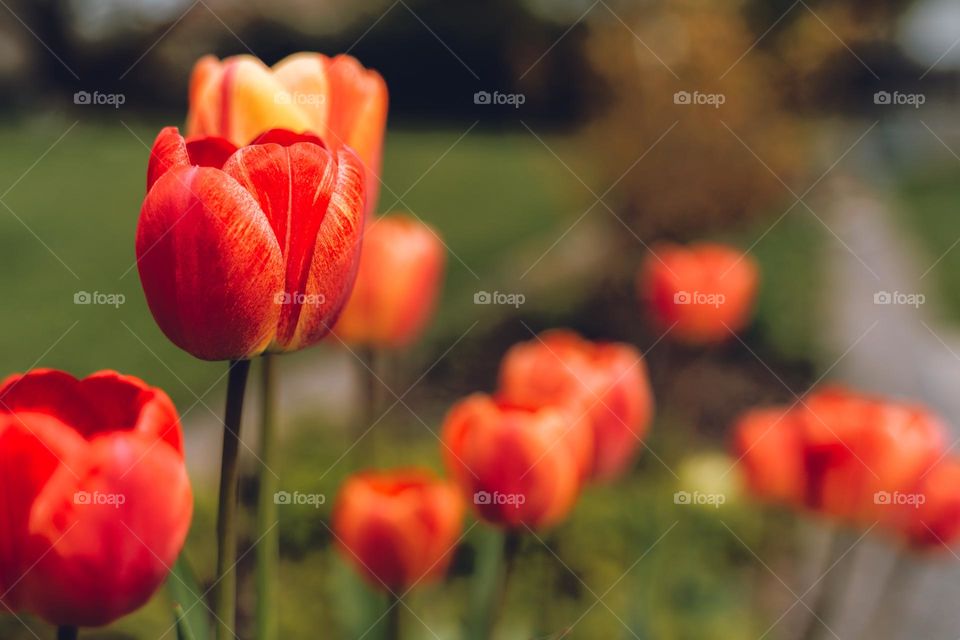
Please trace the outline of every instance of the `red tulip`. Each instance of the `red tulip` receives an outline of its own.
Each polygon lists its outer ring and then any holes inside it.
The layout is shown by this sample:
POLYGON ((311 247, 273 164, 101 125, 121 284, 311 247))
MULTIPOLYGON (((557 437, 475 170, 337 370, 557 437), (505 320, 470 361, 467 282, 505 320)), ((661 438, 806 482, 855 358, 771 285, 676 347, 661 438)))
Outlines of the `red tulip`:
POLYGON ((814 511, 848 523, 869 525, 890 518, 889 500, 895 502, 895 496, 911 491, 943 451, 945 429, 937 418, 921 407, 874 397, 837 387, 829 387, 811 394, 792 409, 778 408, 754 410, 745 415, 735 427, 735 447, 746 466, 749 485, 758 497, 793 504, 801 504, 814 511))
POLYGON ((758 266, 750 256, 730 247, 718 244, 702 243, 685 247, 674 245, 660 245, 655 247, 645 261, 638 277, 638 286, 640 293, 656 323, 663 328, 673 327, 670 334, 680 340, 694 344, 722 342, 747 325, 751 317, 759 279, 758 266))
POLYGON ((152 150, 148 175, 148 193, 141 210, 136 243, 139 272, 149 306, 160 328, 175 345, 204 360, 242 359, 268 352, 294 351, 315 343, 328 332, 349 295, 356 274, 363 226, 362 169, 354 153, 347 148, 329 152, 316 137, 272 130, 250 145, 236 150, 222 138, 183 139, 174 127, 160 132, 152 150))
POLYGON ((574 415, 583 415, 590 426, 593 439, 593 456, 589 471, 594 479, 609 479, 623 472, 633 459, 648 430, 653 411, 653 399, 643 358, 634 347, 621 343, 591 343, 570 330, 547 331, 533 340, 515 345, 508 351, 501 364, 499 397, 508 403, 533 408, 555 405, 566 406, 574 415))
POLYGON ((488 396, 476 393, 455 405, 444 422, 442 437, 446 465, 481 517, 491 523, 510 528, 525 526, 535 528, 548 527, 562 520, 575 504, 586 462, 592 454, 589 428, 584 421, 575 421, 563 409, 555 407, 529 409, 496 402, 488 396))
POLYGON ((804 466, 804 451, 800 434, 795 423, 795 418, 784 409, 754 409, 741 416, 734 428, 734 451, 739 463, 743 465, 747 486, 758 498, 772 502, 796 507, 804 505, 806 491, 806 474, 804 466))
POLYGON ((408 345, 419 336, 433 312, 442 279, 446 251, 438 236, 429 226, 403 214, 379 217, 365 231, 359 270, 353 292, 335 328, 336 335, 345 342, 383 348, 398 348, 408 345))
POLYGON ((900 533, 914 549, 934 549, 952 546, 960 537, 960 461, 955 457, 947 457, 931 467, 911 493, 890 497, 889 504, 897 512, 892 524, 896 532, 900 533))
POLYGON ((100 626, 140 608, 164 580, 182 548, 192 517, 192 494, 184 463, 181 429, 176 411, 166 393, 132 377, 105 370, 82 380, 56 370, 37 370, 7 378, 0 387, 0 509, 5 515, 0 534, 0 600, 7 609, 35 613, 55 625, 100 626))
POLYGON ((263 132, 273 129, 287 129, 298 133, 311 132, 319 136, 334 150, 346 144, 356 151, 367 170, 367 210, 372 212, 378 191, 383 140, 386 122, 388 97, 386 84, 377 72, 366 69, 354 58, 345 54, 330 58, 321 54, 304 52, 291 55, 270 68, 253 56, 241 55, 219 60, 212 56, 205 56, 196 63, 191 80, 187 131, 189 136, 219 136, 227 139, 237 146, 247 145, 263 132))
POLYGON ((377 588, 386 589, 397 595, 417 585, 437 579, 445 573, 462 530, 464 507, 461 496, 451 484, 437 479, 430 473, 416 469, 390 472, 362 473, 350 477, 340 490, 335 509, 333 527, 342 555, 377 588))

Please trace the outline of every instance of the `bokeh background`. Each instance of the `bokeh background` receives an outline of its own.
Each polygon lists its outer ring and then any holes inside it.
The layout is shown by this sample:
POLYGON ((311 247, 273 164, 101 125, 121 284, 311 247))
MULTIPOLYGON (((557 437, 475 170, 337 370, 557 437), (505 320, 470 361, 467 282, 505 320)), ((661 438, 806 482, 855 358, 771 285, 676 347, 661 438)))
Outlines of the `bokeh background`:
MULTIPOLYGON (((437 431, 448 405, 465 393, 493 388, 498 360, 509 345, 550 327, 569 326, 590 337, 628 341, 645 352, 658 404, 657 421, 635 470, 619 484, 588 490, 569 522, 521 545, 499 632, 504 637, 735 639, 794 637, 824 569, 817 564, 822 527, 753 506, 738 490, 734 461, 722 457, 731 420, 751 404, 792 401, 826 379, 922 400, 959 425, 960 333, 960 130, 957 115, 960 60, 960 7, 950 0, 485 0, 0 0, 0 349, 5 373, 55 366, 82 375, 107 367, 130 373, 168 390, 183 415, 198 507, 187 553, 202 583, 212 572, 214 489, 226 371, 222 364, 199 362, 172 346, 154 325, 139 287, 133 242, 150 144, 160 126, 183 123, 189 69, 199 55, 250 53, 272 63, 296 51, 349 52, 384 75, 392 98, 379 209, 408 211, 435 226, 448 245, 448 268, 441 304, 428 332, 415 347, 393 356, 378 425, 378 466, 417 463, 439 468, 437 431), (654 242, 717 239, 739 246, 759 260, 763 281, 755 322, 738 338, 705 350, 678 346, 651 324, 636 299, 635 271, 654 242), (674 491, 701 488, 728 496, 721 508, 674 504, 674 491), (479 291, 523 295, 521 305, 475 304, 479 291), (916 306, 876 304, 882 291, 924 295, 916 306), (75 304, 81 292, 122 295, 118 306, 75 304), (722 105, 677 103, 676 92, 722 95, 722 105), (118 96, 111 104, 82 104, 76 92, 118 96), (513 104, 484 104, 477 92, 514 96, 513 104)), ((332 552, 328 515, 362 419, 362 368, 353 352, 329 343, 281 360, 282 488, 327 495, 325 506, 281 508, 282 575, 281 622, 284 637, 358 637, 365 632, 360 585, 332 552)), ((953 638, 960 626, 957 559, 947 552, 917 561, 924 578, 904 602, 892 637, 953 638)), ((413 593, 410 637, 457 637, 480 529, 469 533, 444 584, 413 593)), ((850 556, 857 570, 836 635, 855 638, 890 562, 886 543, 865 538, 850 556)), ((147 608, 88 638, 173 638, 169 593, 160 593, 147 608)), ((50 630, 35 620, 0 616, 2 638, 50 637, 50 630)), ((256 443, 247 438, 246 464, 252 478, 256 443)), ((257 486, 249 479, 242 492, 252 506, 257 486)))

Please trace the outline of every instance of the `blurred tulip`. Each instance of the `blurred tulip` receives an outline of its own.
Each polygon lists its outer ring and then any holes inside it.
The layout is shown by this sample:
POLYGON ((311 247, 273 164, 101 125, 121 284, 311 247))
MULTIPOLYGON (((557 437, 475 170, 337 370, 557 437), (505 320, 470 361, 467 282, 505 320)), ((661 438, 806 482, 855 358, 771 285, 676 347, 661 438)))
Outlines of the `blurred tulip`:
POLYGON ((367 171, 367 210, 372 213, 377 199, 383 142, 387 115, 388 92, 384 80, 377 72, 365 69, 355 58, 345 55, 330 57, 316 53, 301 52, 289 56, 270 68, 253 56, 239 55, 220 60, 208 55, 195 64, 190 84, 187 132, 188 136, 219 136, 227 139, 237 146, 247 145, 258 136, 271 129, 286 129, 297 133, 310 132, 322 138, 333 151, 346 144, 357 152, 367 171))
POLYGON ((934 464, 911 493, 892 496, 889 501, 897 513, 891 524, 897 533, 903 535, 909 545, 916 549, 933 549, 951 547, 960 537, 960 460, 955 457, 947 457, 934 464))
POLYGON ((592 479, 608 480, 622 473, 632 462, 649 428, 654 404, 644 360, 636 349, 625 343, 593 343, 582 338, 574 332, 565 330, 551 330, 543 333, 535 339, 512 346, 501 363, 499 397, 509 404, 534 408, 556 405, 567 407, 572 414, 584 416, 591 429, 593 440, 593 457, 588 469, 592 479))
POLYGON ((918 406, 871 396, 839 387, 828 387, 811 394, 793 408, 758 409, 747 413, 735 426, 734 447, 746 466, 749 485, 754 494, 763 499, 805 506, 814 511, 848 523, 869 525, 890 518, 890 506, 897 496, 911 491, 943 452, 946 430, 935 416, 918 406))
POLYGON ((356 155, 347 148, 329 152, 316 137, 272 130, 247 147, 236 149, 222 138, 183 139, 174 127, 160 132, 153 147, 148 172, 148 191, 137 228, 136 251, 141 281, 152 315, 169 339, 184 350, 203 360, 244 359, 266 352, 294 351, 318 342, 329 330, 349 295, 356 274, 363 226, 362 169, 356 155))
POLYGON ((804 464, 804 451, 801 438, 793 418, 786 409, 756 409, 747 412, 738 420, 734 428, 734 454, 742 465, 748 488, 757 497, 766 501, 798 507, 803 505, 806 493, 806 474, 804 464))
POLYGON ((462 530, 464 507, 462 497, 453 485, 438 479, 428 472, 416 470, 361 473, 347 479, 340 491, 335 508, 333 526, 343 556, 375 587, 388 590, 398 596, 416 585, 438 579, 445 573, 462 530))
POLYGON ((664 329, 673 327, 670 334, 679 340, 693 344, 701 344, 722 342, 747 325, 752 314, 759 278, 758 266, 752 257, 728 246, 710 243, 701 243, 687 246, 667 245, 655 246, 645 261, 638 276, 638 286, 640 294, 657 324, 664 329))
POLYGON ((401 348, 411 343, 420 335, 433 312, 442 279, 445 259, 445 249, 438 236, 429 226, 411 217, 397 214, 378 218, 368 226, 364 234, 363 247, 357 279, 349 300, 334 329, 337 336, 347 343, 382 348, 401 348))
POLYGON ((102 626, 141 607, 161 584, 181 551, 192 517, 192 493, 184 463, 182 435, 177 411, 166 394, 136 378, 105 370, 80 381, 65 373, 53 370, 37 370, 9 377, 0 386, 0 502, 5 524, 0 530, 0 601, 9 610, 31 612, 58 626, 102 626))
POLYGON ((575 419, 560 407, 531 409, 498 402, 483 394, 475 394, 455 404, 446 418, 442 432, 446 465, 479 515, 488 522, 508 528, 530 527, 535 528, 549 527, 566 517, 576 501, 585 467, 592 454, 589 427, 585 421, 575 419))

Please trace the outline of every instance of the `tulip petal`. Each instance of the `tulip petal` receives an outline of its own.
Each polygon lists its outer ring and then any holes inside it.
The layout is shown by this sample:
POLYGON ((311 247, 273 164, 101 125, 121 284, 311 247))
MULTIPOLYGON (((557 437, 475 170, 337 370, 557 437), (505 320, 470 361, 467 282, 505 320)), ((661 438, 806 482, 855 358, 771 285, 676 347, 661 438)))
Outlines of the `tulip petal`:
POLYGON ((182 458, 169 446, 153 446, 151 439, 125 433, 99 438, 84 458, 85 466, 77 477, 61 467, 48 482, 34 504, 30 517, 31 539, 39 558, 34 568, 23 578, 22 593, 27 609, 61 625, 100 626, 141 607, 165 579, 185 540, 192 514, 192 494, 182 458))
POLYGON ((226 160, 236 151, 236 147, 226 139, 215 136, 196 136, 184 140, 176 127, 167 127, 161 130, 154 142, 148 163, 147 192, 159 178, 171 169, 192 166, 204 166, 221 168, 226 160))
POLYGON ((255 199, 233 178, 218 169, 191 167, 172 170, 160 177, 145 199, 138 225, 136 247, 140 276, 151 311, 164 334, 178 346, 199 358, 209 360, 240 359, 260 354, 273 339, 279 313, 274 296, 283 290, 283 258, 269 221, 255 199))
POLYGON ((288 56, 272 67, 274 76, 288 91, 292 99, 310 120, 310 128, 322 136, 327 130, 330 106, 330 82, 326 71, 329 59, 321 54, 302 52, 288 56))

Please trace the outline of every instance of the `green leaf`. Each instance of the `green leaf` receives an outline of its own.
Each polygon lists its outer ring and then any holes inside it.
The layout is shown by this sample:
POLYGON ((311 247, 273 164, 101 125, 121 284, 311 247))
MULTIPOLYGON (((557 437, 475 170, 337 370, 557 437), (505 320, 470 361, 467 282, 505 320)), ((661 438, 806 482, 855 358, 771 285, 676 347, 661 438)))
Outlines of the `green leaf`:
POLYGON ((177 627, 178 640, 211 640, 210 624, 207 614, 208 609, 202 600, 203 593, 198 584, 194 573, 186 559, 184 553, 180 555, 168 578, 166 588, 170 597, 173 602, 177 627))

